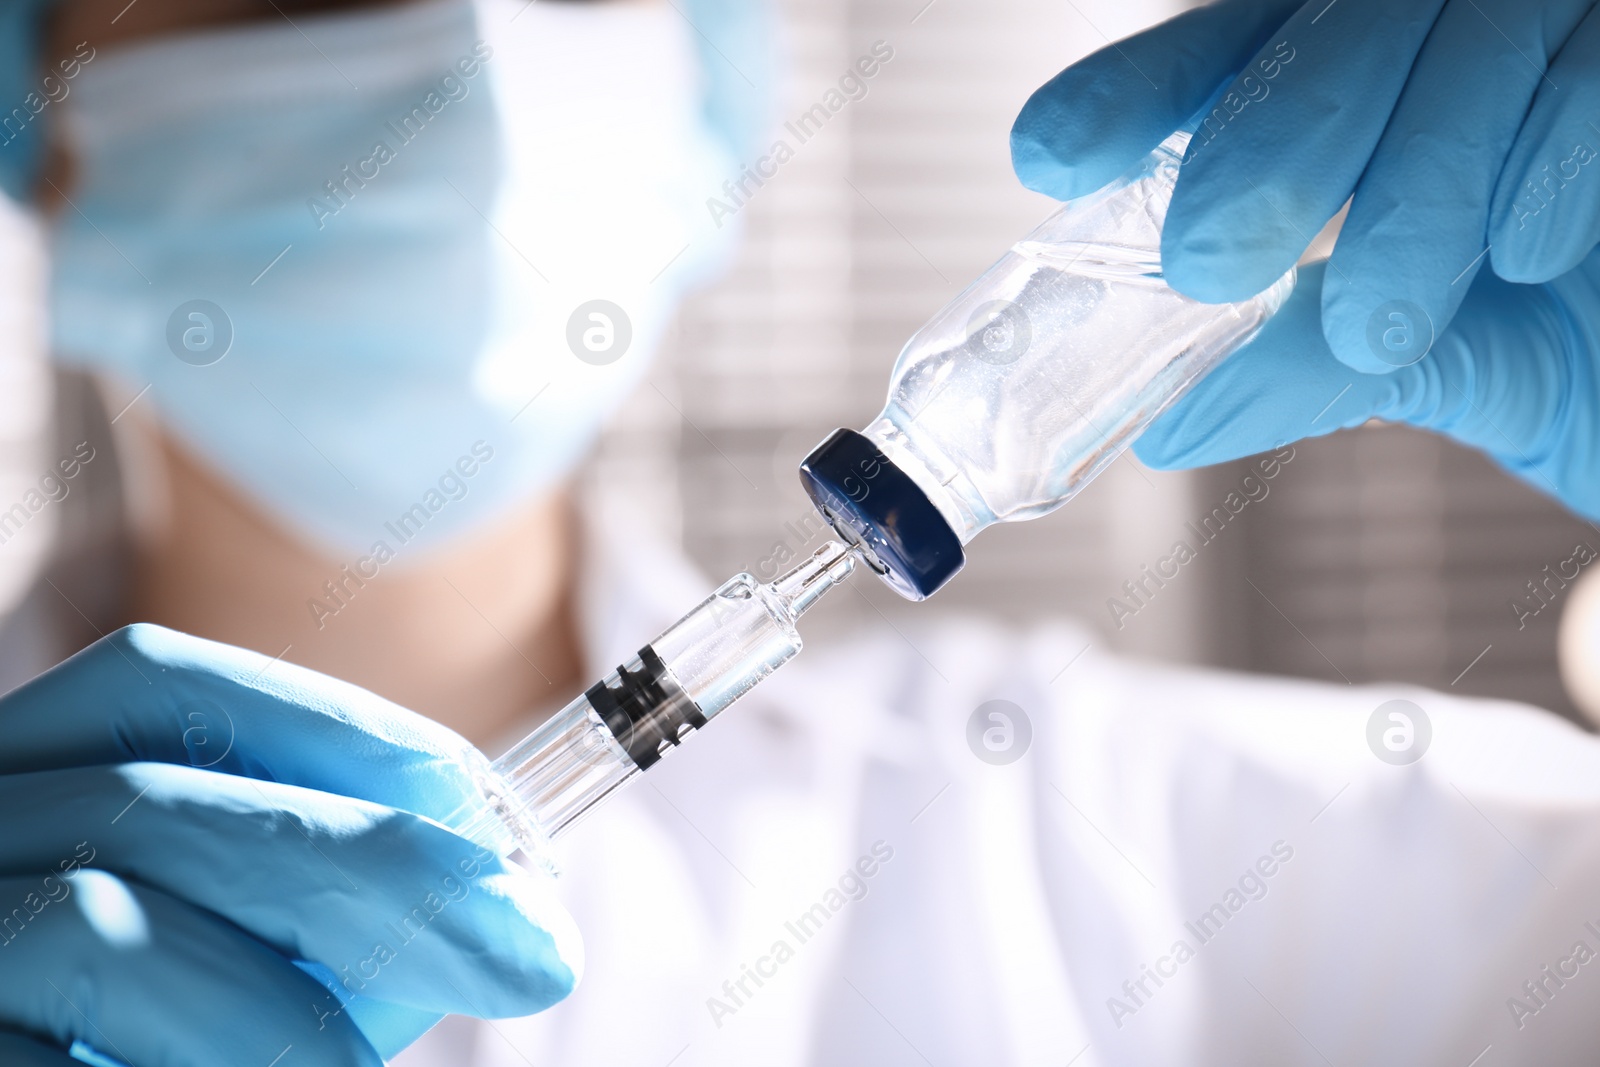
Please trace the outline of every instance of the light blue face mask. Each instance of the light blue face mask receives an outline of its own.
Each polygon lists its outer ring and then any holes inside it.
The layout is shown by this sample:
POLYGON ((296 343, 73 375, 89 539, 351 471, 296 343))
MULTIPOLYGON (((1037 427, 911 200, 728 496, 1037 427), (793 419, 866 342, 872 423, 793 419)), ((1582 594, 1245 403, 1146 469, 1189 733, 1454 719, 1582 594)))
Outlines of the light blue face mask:
POLYGON ((718 228, 703 205, 735 167, 706 125, 691 33, 669 5, 548 5, 489 0, 441 3, 208 32, 101 53, 79 76, 61 119, 79 171, 54 233, 54 345, 62 358, 102 369, 154 405, 168 430, 293 531, 342 557, 368 553, 378 541, 408 551, 468 532, 562 480, 643 369, 684 286, 724 254, 731 227, 718 228))

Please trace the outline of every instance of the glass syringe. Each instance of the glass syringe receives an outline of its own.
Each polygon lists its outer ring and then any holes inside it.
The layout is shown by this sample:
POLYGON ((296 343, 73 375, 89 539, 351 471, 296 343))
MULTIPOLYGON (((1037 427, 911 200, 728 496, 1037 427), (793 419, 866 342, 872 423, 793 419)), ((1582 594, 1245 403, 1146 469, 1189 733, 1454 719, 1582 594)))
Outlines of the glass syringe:
POLYGON ((520 848, 532 859, 550 867, 549 842, 622 784, 650 766, 798 653, 803 645, 795 623, 823 594, 849 577, 857 560, 856 551, 832 540, 796 568, 765 585, 746 573, 737 574, 616 670, 580 695, 493 763, 472 750, 467 759, 481 796, 462 805, 445 823, 460 834, 503 855, 520 848))

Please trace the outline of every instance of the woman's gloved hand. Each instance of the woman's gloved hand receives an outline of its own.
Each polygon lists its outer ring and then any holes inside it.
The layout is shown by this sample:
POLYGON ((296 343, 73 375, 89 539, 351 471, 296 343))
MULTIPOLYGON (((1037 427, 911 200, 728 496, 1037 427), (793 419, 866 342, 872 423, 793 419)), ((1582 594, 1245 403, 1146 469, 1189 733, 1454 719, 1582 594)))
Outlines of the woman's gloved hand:
POLYGON ((1540 284, 1577 268, 1600 239, 1600 6, 1581 0, 1222 0, 1103 49, 1059 74, 1030 98, 1012 129, 1013 162, 1024 184, 1063 200, 1093 191, 1128 169, 1172 131, 1199 117, 1163 234, 1163 266, 1171 285, 1198 300, 1239 300, 1263 290, 1293 265, 1323 225, 1351 200, 1321 295, 1321 329, 1336 358, 1361 371, 1387 372, 1420 356, 1429 337, 1442 337, 1484 264, 1508 281, 1540 284), (1415 350, 1395 352, 1385 341, 1397 326, 1421 339, 1415 350))
POLYGON ((544 882, 437 825, 472 793, 471 782, 457 759, 467 743, 450 731, 358 688, 266 657, 143 624, 120 630, 0 700, 0 1058, 8 1064, 67 1066, 66 1049, 79 1041, 137 1067, 208 1067, 221 1063, 271 1064, 292 1047, 295 1062, 379 1066, 445 1012, 503 1018, 538 1012, 570 992, 582 963, 576 930, 544 882))

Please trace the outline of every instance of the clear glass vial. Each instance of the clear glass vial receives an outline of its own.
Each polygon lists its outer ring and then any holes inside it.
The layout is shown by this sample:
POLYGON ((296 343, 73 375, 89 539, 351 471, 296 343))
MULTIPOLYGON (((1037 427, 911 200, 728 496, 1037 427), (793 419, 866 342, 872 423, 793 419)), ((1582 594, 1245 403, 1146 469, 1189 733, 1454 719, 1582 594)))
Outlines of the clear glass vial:
POLYGON ((888 400, 881 414, 862 431, 836 430, 800 466, 806 489, 829 522, 898 593, 917 601, 935 592, 963 565, 965 544, 992 523, 1031 519, 1060 507, 1122 453, 1152 420, 1229 354, 1247 342, 1286 300, 1296 280, 1292 270, 1262 294, 1242 302, 1214 306, 1194 301, 1166 285, 1160 263, 1161 231, 1189 135, 1171 136, 1129 174, 1096 193, 1065 204, 938 313, 907 342, 892 372, 888 400))

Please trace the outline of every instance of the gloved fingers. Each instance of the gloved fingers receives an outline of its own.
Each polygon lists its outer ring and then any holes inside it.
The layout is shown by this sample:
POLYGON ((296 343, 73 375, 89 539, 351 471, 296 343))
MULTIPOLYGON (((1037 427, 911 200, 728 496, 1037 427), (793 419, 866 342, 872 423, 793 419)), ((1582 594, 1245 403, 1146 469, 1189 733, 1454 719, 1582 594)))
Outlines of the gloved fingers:
POLYGON ((1429 356, 1417 365, 1423 387, 1411 389, 1389 416, 1440 432, 1485 452, 1510 471, 1589 518, 1600 516, 1600 389, 1594 377, 1600 350, 1600 256, 1591 255, 1579 268, 1547 285, 1510 284, 1491 272, 1480 274, 1450 329, 1443 333, 1429 356))
POLYGON ((1537 283, 1547 282, 1575 268, 1600 242, 1600 95, 1600 9, 1592 9, 1556 57, 1540 87, 1501 174, 1493 204, 1490 230, 1491 258, 1495 271, 1510 282, 1537 283))
POLYGON ((0 1062, 15 1067, 82 1067, 81 1062, 73 1058, 63 1050, 36 1040, 25 1035, 0 1029, 0 1062))
POLYGON ((1196 299, 1211 302, 1241 301, 1262 291, 1293 266, 1317 234, 1351 196, 1401 94, 1411 66, 1445 0, 1313 0, 1290 17, 1257 54, 1254 62, 1276 61, 1278 74, 1270 83, 1248 82, 1243 74, 1220 93, 1195 132, 1168 214, 1162 240, 1163 271, 1172 287, 1196 299))
POLYGON ((530 875, 425 819, 369 803, 292 786, 166 764, 144 763, 0 776, 0 810, 6 814, 0 874, 49 873, 34 889, 70 898, 73 884, 60 876, 90 864, 170 894, 223 917, 288 958, 316 961, 331 970, 345 990, 426 1010, 507 1017, 536 1013, 565 996, 575 984, 581 951, 574 926, 545 878, 530 875))
POLYGON ((39 877, 0 878, 0 899, 28 902, 10 915, 0 956, 0 1026, 52 1041, 65 1050, 79 1040, 134 1067, 210 1067, 222 1063, 270 1064, 292 1047, 297 1062, 356 1067, 382 1067, 378 1056, 332 995, 278 954, 225 921, 167 895, 101 871, 82 869, 75 875, 72 896, 54 901, 39 895, 39 877))
POLYGON ((355 686, 266 656, 145 623, 120 629, 0 699, 0 774, 96 764, 154 761, 183 764, 344 794, 443 820, 476 791, 460 761, 475 755, 464 740, 448 729, 355 686))
POLYGON ((1486 259, 1490 205, 1509 150, 1541 80, 1545 63, 1582 19, 1593 0, 1550 0, 1532 5, 1523 0, 1459 1, 1446 4, 1412 67, 1410 79, 1361 178, 1331 259, 1324 294, 1324 331, 1337 357, 1359 370, 1381 374, 1422 356, 1424 349, 1395 353, 1379 342, 1394 310, 1416 319, 1425 334, 1443 333, 1486 259))
POLYGON ((1552 286, 1516 286, 1486 272, 1478 277, 1454 321, 1419 362, 1382 375, 1363 374, 1338 361, 1323 338, 1319 314, 1325 265, 1303 269, 1299 288, 1252 343, 1231 356, 1158 419, 1133 446, 1141 461, 1155 468, 1185 468, 1221 462, 1380 418, 1434 430, 1483 451, 1512 472, 1585 516, 1600 515, 1600 396, 1594 378, 1598 325, 1572 309, 1592 308, 1600 321, 1600 286, 1587 271, 1575 272, 1552 286))
MULTIPOLYGON (((1183 126, 1212 96, 1217 87, 1240 72, 1274 31, 1303 0, 1224 0, 1183 13, 1154 27, 1104 47, 1062 71, 1030 96, 1014 123, 1011 134, 1012 165, 1024 186, 1063 201, 1094 192, 1123 174, 1175 130, 1183 126)), ((1278 70, 1271 62, 1252 72, 1257 82, 1270 82, 1278 70)))
POLYGON ((1391 406, 1399 397, 1402 378, 1416 374, 1411 368, 1393 375, 1366 375, 1335 360, 1324 339, 1321 326, 1321 292, 1326 264, 1315 264, 1302 269, 1296 290, 1251 343, 1227 358, 1162 415, 1134 442, 1134 452, 1143 463, 1155 469, 1181 469, 1209 465, 1271 450, 1292 442, 1360 425, 1391 406))

